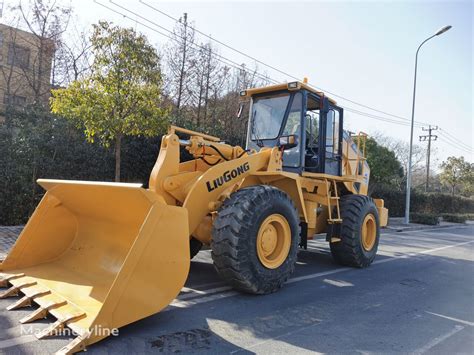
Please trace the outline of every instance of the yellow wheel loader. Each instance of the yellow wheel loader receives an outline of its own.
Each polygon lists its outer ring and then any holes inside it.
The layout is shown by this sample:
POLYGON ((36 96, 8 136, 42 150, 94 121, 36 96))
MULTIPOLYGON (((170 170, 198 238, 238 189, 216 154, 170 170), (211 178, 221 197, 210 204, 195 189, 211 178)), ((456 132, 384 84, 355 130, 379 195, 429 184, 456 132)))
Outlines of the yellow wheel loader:
POLYGON ((178 295, 188 276, 191 258, 203 244, 211 247, 213 263, 219 275, 236 289, 249 293, 264 294, 277 291, 293 273, 299 248, 306 248, 307 240, 324 231, 335 261, 343 265, 366 268, 376 256, 381 226, 386 226, 388 213, 383 201, 368 197, 369 168, 365 159, 365 134, 351 135, 343 130, 343 110, 331 99, 301 81, 242 91, 242 100, 251 103, 246 148, 228 145, 216 137, 172 126, 162 140, 159 155, 150 177, 148 190, 137 184, 50 180, 41 179, 37 182, 47 191, 13 247, 0 266, 2 291, 0 297, 19 296, 8 310, 35 305, 34 310, 20 322, 32 322, 49 314, 58 319, 39 334, 39 338, 50 336, 67 327, 78 335, 61 353, 77 352, 109 335, 110 331, 158 312, 167 306, 178 295), (180 161, 180 147, 184 147, 194 158, 188 161, 180 161))

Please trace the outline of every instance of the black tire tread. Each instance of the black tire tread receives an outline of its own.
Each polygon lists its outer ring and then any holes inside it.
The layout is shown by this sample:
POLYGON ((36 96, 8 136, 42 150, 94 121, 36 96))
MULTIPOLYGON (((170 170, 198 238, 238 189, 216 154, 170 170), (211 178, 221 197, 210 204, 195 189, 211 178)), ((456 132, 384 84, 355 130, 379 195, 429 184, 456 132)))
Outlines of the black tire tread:
MULTIPOLYGON (((369 266, 375 258, 379 234, 377 229, 377 243, 375 246, 375 252, 368 258, 361 250, 359 232, 361 215, 363 212, 364 207, 371 204, 375 206, 371 198, 364 195, 346 195, 341 197, 340 206, 341 217, 343 221, 341 231, 341 242, 330 243, 330 247, 332 255, 335 261, 341 265, 361 268, 369 266)), ((377 226, 378 224, 378 214, 376 214, 377 226)))
POLYGON ((244 292, 256 294, 264 294, 273 292, 279 289, 289 277, 294 270, 296 258, 298 238, 293 237, 292 246, 288 258, 289 264, 277 279, 259 277, 250 261, 251 253, 256 251, 250 250, 249 245, 245 240, 249 238, 249 233, 252 229, 251 218, 260 206, 268 204, 275 198, 282 200, 294 210, 294 215, 297 220, 296 207, 286 193, 272 186, 266 185, 257 185, 237 190, 225 201, 218 212, 218 216, 214 222, 212 235, 213 235, 211 246, 214 265, 219 275, 234 288, 244 292))

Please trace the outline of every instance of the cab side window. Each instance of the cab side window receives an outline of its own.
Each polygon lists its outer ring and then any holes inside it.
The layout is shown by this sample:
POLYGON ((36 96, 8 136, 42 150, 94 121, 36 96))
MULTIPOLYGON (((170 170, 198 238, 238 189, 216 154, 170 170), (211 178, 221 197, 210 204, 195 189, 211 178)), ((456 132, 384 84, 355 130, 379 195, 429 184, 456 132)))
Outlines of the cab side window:
POLYGON ((332 109, 331 108, 327 114, 326 129, 326 138, 325 147, 326 151, 325 162, 326 160, 325 169, 325 173, 333 175, 339 175, 339 167, 340 163, 339 150, 339 128, 340 124, 339 119, 339 111, 332 109))
POLYGON ((319 101, 312 96, 308 96, 306 113, 305 116, 305 127, 306 132, 305 153, 305 170, 311 172, 318 172, 319 166, 319 142, 320 112, 320 108, 319 101))
MULTIPOLYGON (((302 105, 303 97, 302 93, 299 92, 294 95, 293 99, 288 115, 287 121, 284 129, 282 135, 296 135, 301 143, 302 135, 301 125, 302 109, 302 105)), ((290 167, 299 167, 301 163, 300 154, 300 148, 301 144, 298 144, 296 147, 283 151, 283 166, 290 167)))

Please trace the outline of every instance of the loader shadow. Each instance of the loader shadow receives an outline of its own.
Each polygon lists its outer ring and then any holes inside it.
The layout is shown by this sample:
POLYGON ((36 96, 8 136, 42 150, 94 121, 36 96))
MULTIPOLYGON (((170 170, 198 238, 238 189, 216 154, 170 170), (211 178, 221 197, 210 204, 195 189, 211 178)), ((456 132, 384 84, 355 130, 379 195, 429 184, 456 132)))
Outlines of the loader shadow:
MULTIPOLYGON (((219 316, 219 306, 215 306, 213 301, 194 305, 189 308, 181 308, 170 306, 167 311, 163 311, 150 317, 121 328, 119 337, 109 337, 89 348, 89 353, 115 352, 126 353, 208 353, 255 353, 235 344, 233 340, 216 333, 209 324, 209 319, 225 322, 231 321, 234 329, 251 333, 260 338, 266 339, 266 332, 270 332, 272 336, 287 324, 288 315, 283 314, 272 316, 270 321, 267 317, 255 317, 251 315, 241 323, 235 322, 232 316, 228 315, 219 316), (212 316, 206 313, 212 309, 212 316)), ((191 262, 190 272, 185 287, 197 287, 203 284, 213 287, 226 285, 218 275, 209 259, 210 256, 204 253, 191 262)), ((329 252, 316 252, 300 250, 298 256, 298 263, 294 276, 299 276, 314 272, 334 269, 337 265, 333 261, 329 252)), ((256 302, 271 305, 274 298, 285 297, 287 293, 292 291, 283 288, 284 295, 277 293, 265 296, 242 294, 235 296, 250 305, 256 302)), ((293 323, 294 327, 305 327, 319 324, 320 320, 313 316, 307 317, 299 315, 293 323)))

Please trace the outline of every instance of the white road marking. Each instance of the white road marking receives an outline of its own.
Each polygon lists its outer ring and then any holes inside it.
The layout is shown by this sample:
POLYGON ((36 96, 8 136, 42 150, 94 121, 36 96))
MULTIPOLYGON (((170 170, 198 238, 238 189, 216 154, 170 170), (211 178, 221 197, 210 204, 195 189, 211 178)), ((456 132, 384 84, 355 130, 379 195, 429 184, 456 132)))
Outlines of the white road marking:
POLYGON ((432 249, 414 253, 415 254, 427 254, 438 251, 450 248, 468 244, 474 243, 474 242, 472 239, 471 241, 463 242, 445 246, 440 247, 432 249))
POLYGON ((448 316, 435 313, 427 311, 424 312, 426 313, 443 318, 454 321, 455 322, 463 324, 470 326, 474 326, 474 322, 471 322, 448 316))
POLYGON ((412 231, 410 232, 419 233, 427 233, 438 232, 438 231, 442 233, 446 230, 455 229, 466 229, 471 228, 474 226, 472 225, 466 224, 468 225, 454 225, 449 227, 439 228, 423 229, 412 231))
POLYGON ((432 241, 441 242, 451 242, 454 240, 448 240, 440 238, 445 236, 449 237, 456 236, 460 241, 465 240, 472 240, 472 237, 464 237, 460 235, 450 233, 446 233, 446 234, 439 235, 438 237, 432 237, 432 234, 430 235, 431 237, 423 236, 419 234, 415 236, 404 234, 406 235, 390 235, 389 234, 390 238, 384 238, 384 241, 403 241, 408 240, 419 241, 434 242, 432 241))
MULTIPOLYGON (((420 254, 427 254, 438 251, 467 244, 474 243, 474 241, 469 241, 467 242, 458 243, 436 248, 426 250, 418 252, 409 253, 398 256, 394 256, 393 258, 389 258, 375 261, 373 264, 378 264, 393 261, 404 258, 410 258, 416 256, 420 254)), ((349 270, 354 270, 354 268, 346 267, 342 267, 344 268, 339 268, 323 272, 306 275, 298 277, 292 278, 287 282, 288 284, 301 281, 319 277, 333 274, 349 270)))
POLYGON ((223 286, 225 283, 222 281, 215 281, 217 282, 213 282, 202 284, 190 286, 192 287, 191 289, 195 288, 199 288, 204 290, 209 287, 219 286, 223 286))
MULTIPOLYGON (((175 307, 181 308, 185 308, 196 305, 197 304, 206 303, 212 301, 218 300, 229 297, 238 295, 239 293, 235 291, 231 291, 229 292, 219 293, 206 297, 199 298, 196 300, 192 300, 186 301, 177 299, 170 303, 170 306, 175 307)), ((166 308, 165 311, 167 310, 171 310, 172 308, 170 309, 166 308)))
POLYGON ((26 336, 22 336, 5 340, 0 341, 0 349, 2 349, 27 343, 35 341, 39 341, 38 340, 35 335, 24 335, 26 336))
POLYGON ((353 287, 354 285, 352 283, 340 280, 338 280, 324 279, 323 282, 339 287, 353 287))
POLYGON ((328 254, 329 252, 329 251, 322 249, 308 246, 306 250, 304 249, 299 250, 301 251, 305 251, 318 254, 328 254))
POLYGON ((405 259, 411 257, 408 255, 395 255, 395 256, 384 259, 374 261, 372 264, 380 264, 384 263, 389 262, 400 259, 405 259))
POLYGON ((435 338, 431 340, 431 341, 421 348, 413 352, 413 354, 417 354, 418 355, 423 354, 431 350, 431 349, 447 339, 460 331, 464 329, 464 327, 459 325, 456 325, 451 331, 441 336, 435 338))
POLYGON ((345 267, 343 268, 338 268, 331 270, 323 272, 306 275, 289 279, 285 284, 289 284, 315 278, 319 277, 333 274, 348 270, 353 270, 353 268, 345 267))
MULTIPOLYGON (((199 290, 187 288, 186 289, 193 293, 189 293, 182 295, 181 295, 176 299, 181 300, 185 300, 199 297, 202 295, 206 295, 221 292, 223 292, 231 289, 231 287, 227 286, 222 286, 224 287, 220 287, 203 291, 204 290, 199 290)), ((184 287, 182 290, 185 289, 184 287)))

